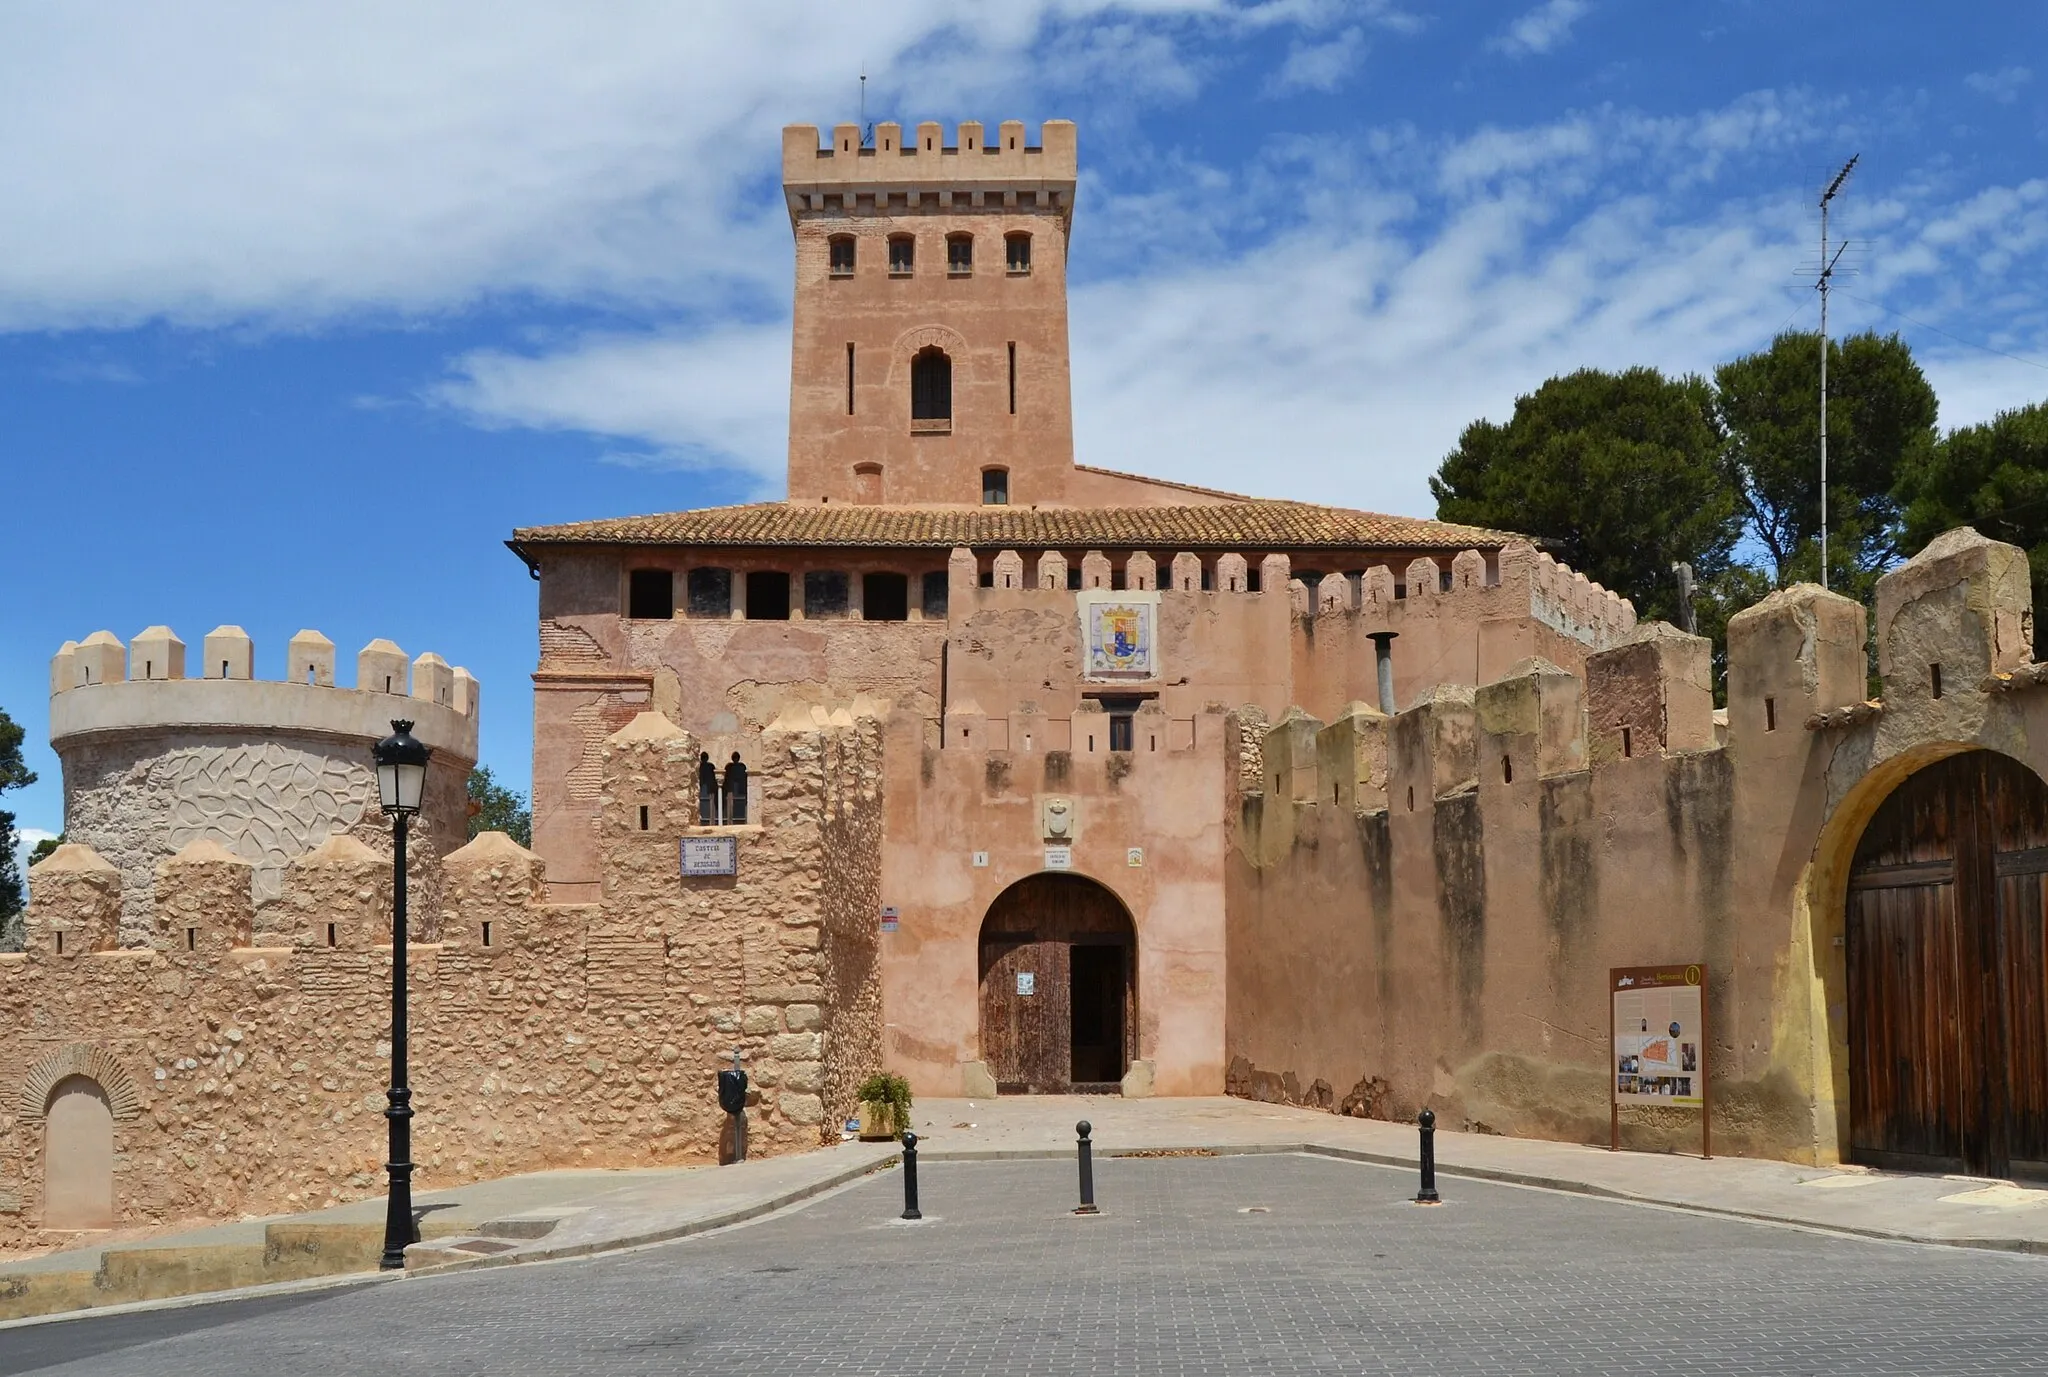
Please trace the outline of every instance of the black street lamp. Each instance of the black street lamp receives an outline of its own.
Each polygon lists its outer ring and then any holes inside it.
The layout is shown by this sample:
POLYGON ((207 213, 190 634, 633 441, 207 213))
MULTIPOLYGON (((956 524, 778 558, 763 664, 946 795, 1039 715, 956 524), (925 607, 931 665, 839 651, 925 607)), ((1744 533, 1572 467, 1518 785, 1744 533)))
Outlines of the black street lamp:
POLYGON ((384 1249, 379 1266, 386 1270, 403 1269, 405 1247, 418 1239, 411 1203, 410 1121, 413 1115, 407 1069, 407 939, 406 848, 409 820, 420 811, 430 750, 410 735, 412 721, 392 720, 393 734, 373 747, 382 810, 393 819, 394 865, 394 893, 392 943, 392 973, 391 1078, 386 1115, 389 1124, 388 1199, 384 1249))

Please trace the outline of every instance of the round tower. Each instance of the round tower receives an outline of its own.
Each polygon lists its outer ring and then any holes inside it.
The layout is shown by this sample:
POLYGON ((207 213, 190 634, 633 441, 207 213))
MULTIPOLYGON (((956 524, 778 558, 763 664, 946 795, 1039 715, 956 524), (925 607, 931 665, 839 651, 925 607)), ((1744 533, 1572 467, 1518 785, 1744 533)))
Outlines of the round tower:
POLYGON ((123 873, 122 945, 149 943, 155 867, 194 840, 209 839, 255 865, 256 937, 263 944, 267 908, 279 895, 284 864, 343 832, 389 855, 389 826, 379 809, 370 746, 389 733, 392 719, 411 719, 414 736, 434 750, 426 804, 415 824, 409 857, 417 936, 427 936, 438 912, 439 857, 467 838, 467 779, 478 755, 479 687, 473 676, 430 652, 411 660, 392 642, 374 639, 358 654, 354 688, 336 685, 334 644, 317 631, 303 630, 290 641, 282 680, 255 679, 253 643, 241 627, 221 626, 205 636, 197 665, 188 665, 187 647, 168 627, 140 632, 127 647, 107 630, 61 647, 51 664, 50 740, 63 765, 66 840, 88 844, 123 873))

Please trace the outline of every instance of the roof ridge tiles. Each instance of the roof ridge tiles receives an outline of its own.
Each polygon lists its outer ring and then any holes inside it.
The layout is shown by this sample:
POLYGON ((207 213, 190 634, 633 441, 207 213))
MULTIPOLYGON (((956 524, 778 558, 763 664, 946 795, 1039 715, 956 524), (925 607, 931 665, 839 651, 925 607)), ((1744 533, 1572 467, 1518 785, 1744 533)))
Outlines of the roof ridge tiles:
POLYGON ((554 545, 623 544, 642 545, 896 547, 1106 546, 1187 549, 1434 549, 1496 548, 1516 538, 1511 532, 1279 499, 1244 498, 1230 502, 1180 506, 1002 507, 913 507, 767 502, 516 529, 514 548, 554 545))

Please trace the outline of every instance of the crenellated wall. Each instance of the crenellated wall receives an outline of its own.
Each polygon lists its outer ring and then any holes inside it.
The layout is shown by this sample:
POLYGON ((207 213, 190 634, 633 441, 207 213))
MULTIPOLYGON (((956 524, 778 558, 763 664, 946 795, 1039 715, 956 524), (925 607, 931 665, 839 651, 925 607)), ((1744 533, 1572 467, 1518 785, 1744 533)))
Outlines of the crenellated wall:
MULTIPOLYGON (((2031 665, 2031 615, 2023 551, 1953 531, 1880 582, 1877 602, 1884 699, 1865 703, 1865 610, 1811 585, 1784 589, 1730 621, 1725 742, 1718 745, 1705 642, 1653 623, 1586 657, 1578 672, 1530 658, 1474 690, 1442 685, 1394 717, 1354 702, 1326 723, 1295 709, 1273 724, 1234 714, 1229 901, 1229 1040, 1232 1092, 1378 1117, 1407 1117, 1426 1104, 1457 1125, 1522 1135, 1604 1143, 1608 1119, 1605 973, 1612 966, 1702 961, 1707 967, 1716 1150, 1817 1162, 1835 1160, 1847 1130, 1847 1011, 1841 935, 1848 866, 1863 826, 1889 791, 1921 764, 1977 746, 2001 751, 2048 773, 2048 676, 2031 665)), ((1623 1111, 1624 1144, 1688 1148, 1697 1119, 1652 1109, 1623 1111)))
MULTIPOLYGON (((754 1152, 792 1152, 836 1137, 859 1079, 880 1065, 879 972, 873 916, 880 874, 880 725, 843 711, 826 722, 783 723, 762 734, 755 757, 771 824, 702 829, 696 818, 698 742, 656 713, 645 713, 606 740, 601 758, 603 891, 593 904, 548 904, 541 860, 500 834, 486 833, 438 861, 431 940, 414 941, 409 954, 416 1184, 425 1190, 518 1171, 707 1161, 722 1125, 711 1077, 740 1048, 755 1086, 754 1152), (737 875, 682 878, 678 840, 691 834, 733 837, 737 875)), ((121 871, 89 846, 70 842, 31 870, 25 952, 0 957, 0 1131, 0 1247, 49 1246, 65 1237, 42 1229, 47 1105, 61 1080, 90 1074, 114 1109, 116 1226, 124 1228, 299 1210, 381 1193, 388 1066, 390 861, 343 833, 283 865, 278 900, 258 909, 255 864, 202 837, 156 865, 147 933, 123 925, 121 871)))
POLYGON ((340 833, 388 852, 388 824, 378 811, 370 746, 390 733, 392 719, 411 719, 415 737, 435 751, 427 803, 415 830, 414 881, 429 900, 419 935, 431 937, 439 858, 466 834, 466 779, 476 760, 481 692, 476 678, 430 651, 411 660, 389 640, 373 640, 357 655, 355 688, 337 686, 335 647, 318 631, 302 630, 287 645, 281 679, 257 679, 252 639, 237 626, 218 627, 203 639, 197 663, 188 666, 188 647, 166 626, 145 629, 128 647, 106 630, 62 646, 51 662, 51 741, 64 765, 66 838, 90 846, 124 876, 124 943, 139 942, 149 930, 151 896, 157 864, 193 841, 209 840, 253 863, 259 932, 268 932, 286 864, 340 833))

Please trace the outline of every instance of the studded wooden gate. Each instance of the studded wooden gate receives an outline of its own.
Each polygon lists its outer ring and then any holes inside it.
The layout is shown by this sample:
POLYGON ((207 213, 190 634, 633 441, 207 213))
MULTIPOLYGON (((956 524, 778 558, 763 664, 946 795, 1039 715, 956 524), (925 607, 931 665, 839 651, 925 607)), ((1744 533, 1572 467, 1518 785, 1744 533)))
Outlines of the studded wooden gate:
POLYGON ((1011 885, 988 910, 979 941, 980 1052, 1002 1093, 1056 1093, 1079 1089, 1111 1089, 1120 1081, 1135 1053, 1135 934, 1122 904, 1103 885, 1076 875, 1040 874, 1011 885))
POLYGON ((1845 932, 1850 1060, 1850 1156, 1873 1165, 1994 1175, 2048 1175, 2048 872, 2048 786, 2019 762, 1989 751, 1973 751, 1937 763, 1910 777, 1879 807, 1859 843, 1849 887, 1845 932))

